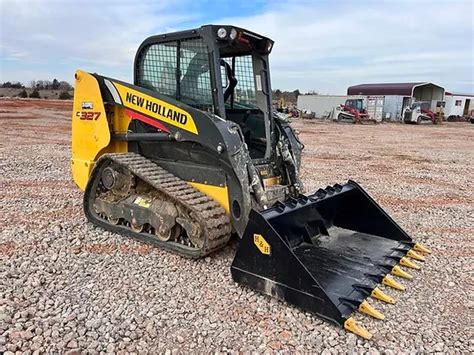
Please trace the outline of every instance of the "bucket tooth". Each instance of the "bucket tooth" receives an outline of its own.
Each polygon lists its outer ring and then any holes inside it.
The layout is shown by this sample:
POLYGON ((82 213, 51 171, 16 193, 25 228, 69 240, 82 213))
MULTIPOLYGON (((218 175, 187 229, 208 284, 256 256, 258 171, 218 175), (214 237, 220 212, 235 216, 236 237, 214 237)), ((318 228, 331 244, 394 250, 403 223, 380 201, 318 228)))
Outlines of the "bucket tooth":
POLYGON ((371 294, 371 297, 390 304, 395 304, 396 302, 396 300, 392 297, 386 294, 376 287, 377 288, 374 288, 371 294))
POLYGON ((420 270, 421 268, 420 266, 416 264, 411 261, 406 257, 402 257, 400 260, 400 265, 417 270, 420 270))
POLYGON ((412 249, 408 251, 406 255, 411 258, 415 260, 421 261, 425 261, 426 260, 425 257, 419 254, 415 251, 412 249))
POLYGON ((359 312, 363 313, 380 320, 384 320, 385 318, 384 314, 377 310, 371 305, 366 301, 365 300, 359 305, 358 310, 359 312))
POLYGON ((406 287, 396 281, 391 277, 388 275, 387 275, 383 278, 382 283, 385 285, 401 291, 405 291, 406 287))
POLYGON ((349 331, 355 334, 368 340, 372 338, 372 334, 369 331, 359 324, 357 322, 353 317, 349 317, 344 323, 344 328, 349 331))
POLYGON ((401 277, 406 279, 411 280, 413 279, 413 276, 407 272, 406 272, 403 270, 397 265, 396 265, 392 268, 391 272, 393 275, 401 277))
POLYGON ((431 251, 419 243, 415 243, 414 247, 412 248, 416 251, 421 252, 427 254, 431 254, 431 251))

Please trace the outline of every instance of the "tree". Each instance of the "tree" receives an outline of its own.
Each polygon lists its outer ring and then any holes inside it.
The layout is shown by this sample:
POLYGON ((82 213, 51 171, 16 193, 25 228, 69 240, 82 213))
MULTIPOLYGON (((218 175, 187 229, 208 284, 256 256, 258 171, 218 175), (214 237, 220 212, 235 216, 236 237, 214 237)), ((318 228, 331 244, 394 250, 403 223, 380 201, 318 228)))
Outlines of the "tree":
POLYGON ((293 93, 296 98, 301 94, 299 90, 300 89, 297 89, 293 91, 293 93))
POLYGON ((54 90, 58 90, 60 88, 60 84, 58 80, 57 79, 53 79, 53 81, 51 85, 51 89, 54 90))
POLYGON ((18 97, 25 98, 29 97, 28 96, 28 95, 25 89, 23 89, 18 95, 18 97))
POLYGON ((73 89, 71 85, 68 82, 64 81, 60 81, 59 84, 59 89, 63 91, 71 91, 73 89))
POLYGON ((41 98, 38 90, 36 89, 28 96, 31 98, 41 98))
POLYGON ((6 88, 23 89, 24 87, 24 85, 22 83, 18 82, 12 82, 6 81, 8 82, 4 82, 1 86, 2 88, 6 88))
POLYGON ((62 100, 68 100, 72 99, 72 96, 66 91, 62 91, 59 95, 59 99, 62 100))

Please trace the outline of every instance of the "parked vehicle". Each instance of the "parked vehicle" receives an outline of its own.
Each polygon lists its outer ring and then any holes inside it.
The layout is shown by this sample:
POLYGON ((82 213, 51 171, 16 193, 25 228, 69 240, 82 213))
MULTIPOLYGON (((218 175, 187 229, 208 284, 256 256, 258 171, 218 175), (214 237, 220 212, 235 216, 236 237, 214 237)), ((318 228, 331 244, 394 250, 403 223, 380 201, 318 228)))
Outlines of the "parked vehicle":
POLYGON ((430 106, 431 106, 430 102, 426 101, 416 101, 412 105, 405 108, 403 118, 404 116, 404 123, 413 123, 418 124, 424 121, 429 120, 433 122, 435 125, 437 121, 435 113, 431 110, 430 106))
POLYGON ((383 117, 383 113, 384 97, 372 97, 368 97, 347 99, 345 104, 340 105, 340 112, 332 117, 336 117, 338 121, 346 121, 348 120, 354 123, 372 122, 377 123, 381 122, 383 117))

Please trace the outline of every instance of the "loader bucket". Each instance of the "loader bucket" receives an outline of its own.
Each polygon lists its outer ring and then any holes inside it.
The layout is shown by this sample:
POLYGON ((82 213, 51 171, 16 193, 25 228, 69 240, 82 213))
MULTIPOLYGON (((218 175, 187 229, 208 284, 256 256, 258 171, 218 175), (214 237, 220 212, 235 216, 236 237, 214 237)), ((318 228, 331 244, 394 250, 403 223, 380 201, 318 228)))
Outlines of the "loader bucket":
POLYGON ((350 181, 344 185, 336 185, 319 190, 314 194, 289 200, 262 211, 251 210, 248 224, 241 240, 231 268, 232 277, 236 282, 304 309, 369 339, 372 335, 357 324, 351 316, 354 311, 359 310, 380 319, 384 316, 364 301, 370 296, 395 304, 394 299, 377 288, 377 284, 392 281, 391 287, 403 289, 395 280, 385 275, 399 271, 399 276, 410 276, 397 266, 410 250, 414 255, 421 256, 412 250, 415 245, 410 238, 357 183, 350 181))

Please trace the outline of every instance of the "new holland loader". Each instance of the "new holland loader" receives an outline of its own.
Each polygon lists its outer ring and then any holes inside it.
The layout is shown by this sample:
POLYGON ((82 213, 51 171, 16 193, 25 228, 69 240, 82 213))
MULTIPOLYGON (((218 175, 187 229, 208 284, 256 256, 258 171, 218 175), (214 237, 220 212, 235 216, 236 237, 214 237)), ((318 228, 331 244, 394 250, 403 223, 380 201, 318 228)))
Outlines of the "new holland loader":
POLYGON ((370 297, 393 304, 395 299, 381 290, 378 283, 400 290, 405 288, 389 274, 410 279, 411 275, 400 267, 419 268, 411 259, 424 260, 423 254, 429 251, 411 239, 356 182, 350 181, 321 189, 312 194, 304 195, 299 172, 303 145, 289 124, 272 111, 269 58, 274 41, 250 31, 232 26, 207 25, 196 29, 148 37, 139 47, 134 61, 134 84, 78 70, 76 76, 72 124, 72 173, 74 181, 84 192, 84 211, 89 221, 104 229, 141 240, 187 257, 200 258, 224 246, 233 234, 239 236, 239 246, 231 267, 231 275, 236 282, 314 313, 363 337, 370 338, 372 334, 355 320, 353 312, 358 311, 380 319, 385 317, 366 300, 370 297))

